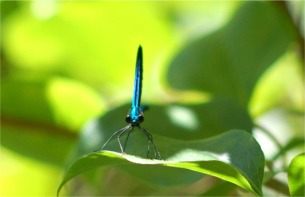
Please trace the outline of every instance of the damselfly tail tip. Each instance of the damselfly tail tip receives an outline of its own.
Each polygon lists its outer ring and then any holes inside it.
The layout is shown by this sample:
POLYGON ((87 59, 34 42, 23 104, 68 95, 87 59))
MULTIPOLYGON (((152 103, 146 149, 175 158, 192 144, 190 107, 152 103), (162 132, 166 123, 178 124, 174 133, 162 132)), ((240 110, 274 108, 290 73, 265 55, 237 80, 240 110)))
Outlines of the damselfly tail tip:
POLYGON ((143 46, 139 45, 138 50, 138 55, 142 56, 142 47, 143 46))
POLYGON ((142 66, 143 58, 142 48, 140 44, 138 49, 137 56, 137 63, 140 67, 141 64, 142 66))

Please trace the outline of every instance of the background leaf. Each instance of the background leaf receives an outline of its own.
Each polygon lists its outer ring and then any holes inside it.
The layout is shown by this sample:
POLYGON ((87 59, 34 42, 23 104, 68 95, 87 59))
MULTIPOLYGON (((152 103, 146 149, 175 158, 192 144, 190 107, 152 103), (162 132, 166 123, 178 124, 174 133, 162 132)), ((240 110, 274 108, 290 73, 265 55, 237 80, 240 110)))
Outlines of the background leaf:
POLYGON ((291 196, 304 196, 305 192, 304 190, 305 186, 305 153, 302 153, 294 158, 291 162, 289 166, 288 173, 288 180, 290 192, 291 196))
POLYGON ((1 144, 11 149, 34 158, 61 165, 65 162, 66 158, 75 142, 78 135, 76 131, 91 117, 101 112, 103 108, 101 101, 92 90, 80 83, 70 80, 59 78, 53 78, 47 79, 40 77, 26 77, 21 78, 12 78, 3 80, 1 84, 1 89, 2 93, 1 100, 1 144), (71 117, 71 113, 77 115, 71 117))
POLYGON ((281 11, 269 3, 263 2, 248 2, 243 4, 239 10, 227 25, 221 29, 207 36, 202 37, 190 43, 175 57, 170 66, 168 73, 169 82, 172 87, 183 90, 193 89, 210 93, 215 97, 223 97, 231 99, 246 108, 255 85, 257 81, 262 74, 279 56, 283 54, 295 36, 292 25, 283 15, 281 11))

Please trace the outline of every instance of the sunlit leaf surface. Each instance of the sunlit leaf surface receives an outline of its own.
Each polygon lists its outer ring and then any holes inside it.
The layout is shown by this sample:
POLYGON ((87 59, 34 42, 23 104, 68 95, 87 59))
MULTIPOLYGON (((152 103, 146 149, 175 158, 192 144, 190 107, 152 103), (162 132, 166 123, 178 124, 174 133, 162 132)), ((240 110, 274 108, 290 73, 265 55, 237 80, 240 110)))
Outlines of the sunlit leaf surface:
POLYGON ((291 162, 289 166, 288 173, 288 180, 290 192, 291 196, 295 197, 298 196, 304 196, 305 194, 305 153, 302 153, 294 158, 291 162))
MULTIPOLYGON (((261 195, 261 189, 264 166, 264 156, 259 146, 252 136, 243 131, 231 131, 216 137, 203 140, 198 140, 186 142, 185 141, 168 139, 163 137, 155 136, 155 141, 162 156, 162 160, 157 160, 145 159, 129 155, 121 155, 121 153, 105 151, 97 152, 89 154, 75 161, 67 171, 58 191, 59 192, 65 183, 75 176, 98 167, 103 167, 111 165, 119 166, 125 170, 140 178, 162 184, 168 184, 172 181, 177 184, 176 175, 177 169, 183 170, 183 173, 180 173, 180 180, 193 176, 197 176, 201 174, 205 174, 217 177, 224 180, 235 184, 251 192, 256 195, 261 195), (173 172, 172 168, 176 169, 173 172)), ((138 144, 133 144, 127 151, 133 154, 137 152, 140 147, 138 144)), ((130 136, 134 138, 137 136, 130 136)))

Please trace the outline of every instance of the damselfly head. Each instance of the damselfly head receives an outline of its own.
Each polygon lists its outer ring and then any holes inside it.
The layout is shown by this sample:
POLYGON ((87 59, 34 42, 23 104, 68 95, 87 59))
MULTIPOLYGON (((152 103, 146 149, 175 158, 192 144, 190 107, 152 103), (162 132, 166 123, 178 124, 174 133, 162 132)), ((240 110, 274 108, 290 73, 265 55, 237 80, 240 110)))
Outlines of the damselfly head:
POLYGON ((131 108, 125 119, 127 123, 129 123, 133 126, 137 126, 144 121, 144 115, 141 109, 142 108, 135 107, 137 108, 131 108))

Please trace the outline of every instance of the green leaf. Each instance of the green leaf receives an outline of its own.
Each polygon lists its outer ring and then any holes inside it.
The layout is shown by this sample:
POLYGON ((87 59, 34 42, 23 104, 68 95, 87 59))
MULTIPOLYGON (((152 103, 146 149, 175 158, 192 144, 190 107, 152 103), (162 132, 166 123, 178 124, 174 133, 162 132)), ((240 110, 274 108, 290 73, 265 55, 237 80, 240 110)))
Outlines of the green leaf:
MULTIPOLYGON (((188 140, 203 139, 218 135, 232 129, 238 129, 248 131, 250 132, 253 124, 250 117, 247 112, 234 103, 224 99, 215 99, 212 101, 207 103, 194 105, 181 105, 175 104, 163 106, 157 105, 149 105, 149 110, 144 115, 145 120, 141 125, 154 135, 155 134, 173 139, 188 140)), ((80 156, 99 149, 114 132, 126 126, 124 116, 129 111, 130 105, 126 104, 108 112, 97 120, 91 120, 84 126, 83 131, 80 135, 80 139, 75 158, 80 156)))
POLYGON ((291 162, 288 169, 288 180, 289 188, 291 196, 305 196, 305 153, 302 153, 294 158, 291 162))
MULTIPOLYGON (((256 195, 262 195, 261 189, 264 167, 264 156, 259 145, 251 135, 243 131, 231 131, 215 137, 203 140, 186 141, 170 139, 154 135, 155 142, 164 160, 156 160, 144 159, 130 155, 107 151, 102 151, 89 154, 75 161, 68 169, 58 189, 58 194, 65 183, 74 177, 82 173, 95 168, 113 165, 118 166, 130 173, 134 176, 148 180, 158 184, 166 184, 172 180, 178 184, 175 180, 177 177, 176 172, 182 171, 179 178, 182 180, 186 177, 191 177, 194 173, 211 175, 232 183, 241 187, 256 195), (172 168, 177 170, 172 172, 172 168)), ((147 149, 142 147, 140 139, 135 134, 129 138, 134 141, 129 141, 127 152, 133 154, 142 149, 145 153, 147 149)), ((114 144, 118 145, 115 139, 111 146, 111 148, 114 144)))
MULTIPOLYGON (((289 112, 292 109, 301 111, 304 109, 303 104, 304 96, 302 76, 300 74, 300 69, 302 66, 302 64, 297 53, 293 49, 289 49, 286 53, 275 62, 262 76, 257 83, 252 97, 249 104, 250 113, 254 119, 255 118, 260 116, 275 107, 281 106, 288 109, 289 112), (285 100, 292 88, 294 89, 293 94, 290 95, 291 102, 285 102, 285 100), (285 79, 282 77, 285 76, 285 79)), ((303 123, 303 117, 301 122, 303 123)))
POLYGON ((232 99, 244 107, 247 107, 250 98, 254 88, 258 80, 267 68, 271 66, 286 50, 295 37, 293 25, 278 8, 273 3, 267 2, 253 2, 245 2, 226 26, 218 31, 194 41, 189 44, 176 56, 172 62, 168 72, 168 79, 172 87, 183 90, 188 90, 193 89, 210 93, 213 97, 223 97, 232 99))
POLYGON ((58 77, 49 78, 30 76, 25 76, 11 77, 2 79, 1 88, 1 144, 6 147, 25 155, 45 161, 57 164, 63 164, 78 135, 76 131, 89 119, 100 113, 103 107, 99 98, 90 88, 78 82, 58 77))
MULTIPOLYGON (((126 2, 122 4, 119 2, 105 2, 58 2, 54 3, 55 8, 48 8, 49 4, 39 4, 38 10, 33 2, 33 9, 28 9, 28 4, 22 4, 23 6, 12 14, 3 25, 4 27, 2 43, 9 61, 19 68, 33 70, 40 72, 60 73, 63 75, 80 80, 109 92, 117 91, 115 85, 132 83, 132 80, 126 80, 126 76, 133 75, 133 70, 129 66, 134 65, 135 51, 140 43, 145 47, 145 52, 151 56, 145 56, 145 64, 153 69, 154 63, 160 52, 160 48, 164 48, 174 41, 171 28, 168 20, 162 20, 163 15, 158 14, 153 7, 155 2, 126 2), (43 10, 48 10, 48 14, 44 16, 43 10), (132 14, 125 15, 125 10, 132 14), (112 84, 109 88, 109 80, 112 84), (132 27, 142 27, 140 28, 130 28, 132 27), (120 24, 119 28, 116 24, 120 24), (154 32, 150 31, 154 28, 154 32), (100 84, 108 84, 103 86, 100 84)), ((145 70, 149 70, 147 66, 145 70)))
POLYGON ((200 195, 201 196, 211 197, 212 196, 232 196, 232 190, 236 188, 237 187, 233 184, 229 182, 222 182, 206 192, 200 195))
POLYGON ((145 114, 145 120, 142 125, 154 133, 171 138, 184 140, 203 139, 218 135, 232 129, 238 129, 250 132, 252 129, 253 124, 251 118, 248 113, 235 102, 234 101, 227 99, 216 98, 207 103, 188 105, 175 104, 163 106, 149 105, 150 109, 145 114))

